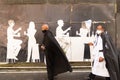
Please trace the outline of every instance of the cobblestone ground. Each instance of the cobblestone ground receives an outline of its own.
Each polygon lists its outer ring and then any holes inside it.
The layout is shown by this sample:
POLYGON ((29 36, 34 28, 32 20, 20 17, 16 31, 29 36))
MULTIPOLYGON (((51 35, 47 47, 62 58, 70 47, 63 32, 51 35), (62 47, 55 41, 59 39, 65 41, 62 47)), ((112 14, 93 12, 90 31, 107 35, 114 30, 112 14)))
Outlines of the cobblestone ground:
MULTIPOLYGON (((45 72, 41 72, 37 71, 39 72, 1 72, 0 75, 0 80, 47 80, 47 73, 45 72)), ((54 80, 86 80, 87 76, 88 76, 89 72, 74 72, 70 73, 66 73, 60 74, 54 78, 56 79, 54 80)), ((99 77, 98 77, 94 80, 105 80, 103 79, 99 77)))

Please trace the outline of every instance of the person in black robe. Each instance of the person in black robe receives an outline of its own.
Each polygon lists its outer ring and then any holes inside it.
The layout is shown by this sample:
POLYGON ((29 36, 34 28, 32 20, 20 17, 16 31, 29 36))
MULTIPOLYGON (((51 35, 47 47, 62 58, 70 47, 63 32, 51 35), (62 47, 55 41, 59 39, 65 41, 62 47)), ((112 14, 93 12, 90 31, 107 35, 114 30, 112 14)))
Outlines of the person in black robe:
MULTIPOLYGON (((103 41, 102 45, 103 43, 103 50, 100 50, 103 52, 104 58, 105 59, 101 59, 101 61, 104 60, 106 61, 106 67, 108 70, 110 77, 105 79, 108 80, 120 80, 120 65, 119 67, 120 63, 119 65, 120 62, 119 61, 120 59, 118 55, 119 55, 119 54, 116 47, 114 46, 111 36, 106 32, 108 31, 104 31, 101 33, 101 37, 103 41)), ((94 80, 96 75, 95 75, 91 73, 90 72, 89 79, 87 80, 94 80)), ((101 26, 102 29, 104 29, 102 25, 98 25, 101 26)))
POLYGON ((103 42, 104 46, 104 53, 106 54, 104 54, 106 62, 106 66, 109 72, 110 76, 110 80, 120 80, 120 72, 119 59, 119 55, 118 57, 119 54, 117 49, 113 43, 111 36, 106 32, 105 31, 102 35, 102 37, 104 41, 105 43, 106 41, 106 44, 104 43, 103 42), (106 45, 107 43, 107 47, 105 47, 106 45))
POLYGON ((67 57, 66 57, 64 52, 60 46, 52 33, 49 29, 48 25, 47 24, 43 24, 45 25, 42 25, 42 31, 44 34, 44 36, 41 48, 45 51, 46 59, 47 69, 48 75, 48 79, 50 80, 54 80, 54 76, 56 76, 58 74, 63 73, 68 71, 72 72, 72 70, 71 66, 68 61, 67 57))

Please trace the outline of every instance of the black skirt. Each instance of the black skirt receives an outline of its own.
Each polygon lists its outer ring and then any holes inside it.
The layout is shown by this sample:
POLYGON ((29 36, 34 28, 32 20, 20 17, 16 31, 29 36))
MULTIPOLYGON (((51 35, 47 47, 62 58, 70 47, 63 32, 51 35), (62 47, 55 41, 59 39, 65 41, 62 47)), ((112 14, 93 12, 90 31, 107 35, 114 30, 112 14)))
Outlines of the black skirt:
POLYGON ((89 44, 84 44, 84 59, 90 59, 90 48, 89 44))

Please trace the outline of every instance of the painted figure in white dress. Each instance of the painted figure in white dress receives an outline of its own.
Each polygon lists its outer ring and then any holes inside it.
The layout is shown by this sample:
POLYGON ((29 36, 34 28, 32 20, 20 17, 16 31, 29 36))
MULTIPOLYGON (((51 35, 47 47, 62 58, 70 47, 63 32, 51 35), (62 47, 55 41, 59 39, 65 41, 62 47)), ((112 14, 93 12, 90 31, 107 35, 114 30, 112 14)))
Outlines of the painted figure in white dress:
POLYGON ((92 22, 92 20, 86 20, 88 21, 83 21, 81 24, 81 29, 80 27, 79 31, 80 32, 76 31, 76 34, 80 36, 82 38, 83 42, 84 43, 80 46, 83 46, 83 52, 84 50, 83 59, 85 61, 89 61, 91 59, 90 48, 90 47, 88 43, 89 43, 90 40, 91 42, 90 38, 90 30, 92 22), (86 38, 89 38, 89 40, 88 42, 88 39, 86 38))
POLYGON ((88 30, 86 26, 85 22, 82 22, 82 25, 79 31, 81 32, 79 34, 77 30, 76 33, 76 34, 80 36, 81 37, 87 37, 88 33, 88 30))
POLYGON ((92 20, 86 20, 88 21, 84 21, 81 23, 81 27, 78 33, 78 31, 76 31, 76 34, 82 37, 85 37, 90 36, 90 31, 92 20))
POLYGON ((35 62, 36 60, 39 61, 39 53, 38 44, 36 43, 35 34, 36 33, 35 24, 32 20, 30 23, 29 21, 29 28, 26 30, 28 31, 23 33, 28 36, 28 50, 27 61, 25 62, 30 62, 30 58, 32 58, 32 62, 35 62))
POLYGON ((14 20, 9 20, 8 23, 9 27, 7 29, 7 41, 8 39, 7 44, 7 59, 6 57, 7 60, 11 59, 14 60, 18 60, 17 57, 18 54, 21 48, 22 40, 18 39, 15 39, 15 37, 20 37, 20 33, 18 32, 22 29, 20 28, 19 28, 16 30, 13 29, 13 28, 15 24, 14 20))

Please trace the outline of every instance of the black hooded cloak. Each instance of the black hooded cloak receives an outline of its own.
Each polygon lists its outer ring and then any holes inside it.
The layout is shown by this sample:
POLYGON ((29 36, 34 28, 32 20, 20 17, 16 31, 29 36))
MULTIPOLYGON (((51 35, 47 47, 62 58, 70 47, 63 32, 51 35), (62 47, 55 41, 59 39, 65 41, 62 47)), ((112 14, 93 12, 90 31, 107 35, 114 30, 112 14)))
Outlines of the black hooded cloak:
POLYGON ((104 55, 106 62, 106 66, 108 70, 110 75, 110 79, 113 80, 120 80, 120 76, 119 65, 119 60, 118 62, 119 58, 118 56, 119 54, 116 48, 113 43, 111 36, 106 32, 105 32, 101 34, 101 36, 103 40, 103 49, 104 55))
POLYGON ((65 55, 64 51, 62 49, 53 35, 51 31, 47 30, 42 32, 44 33, 43 43, 42 44, 44 45, 46 49, 45 50, 46 60, 47 66, 48 78, 50 79, 54 77, 52 76, 56 76, 58 74, 69 71, 70 71, 71 73, 72 69, 68 61, 66 56, 65 55))

